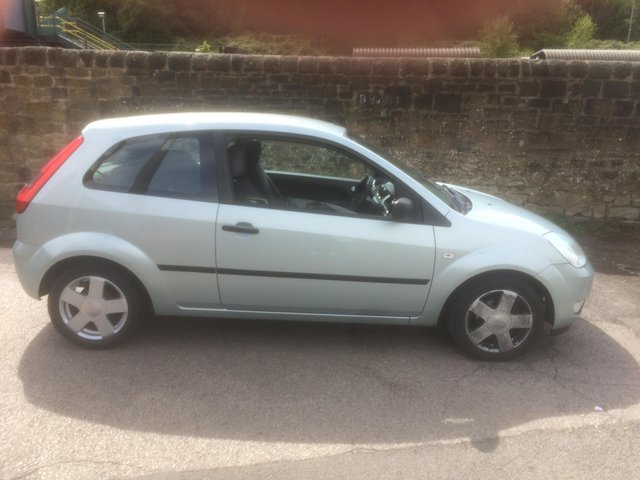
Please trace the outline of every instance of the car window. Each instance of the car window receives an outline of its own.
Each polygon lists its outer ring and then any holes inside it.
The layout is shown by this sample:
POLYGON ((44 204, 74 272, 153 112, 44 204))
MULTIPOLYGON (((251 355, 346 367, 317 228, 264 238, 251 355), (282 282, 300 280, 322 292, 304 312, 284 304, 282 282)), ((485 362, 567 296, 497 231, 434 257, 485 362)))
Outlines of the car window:
POLYGON ((85 184, 90 187, 102 189, 158 196, 171 196, 181 198, 197 198, 210 193, 214 187, 213 168, 211 161, 207 161, 207 157, 212 155, 212 140, 208 135, 200 133, 186 134, 159 135, 130 139, 117 145, 107 152, 87 174, 85 178, 85 184))
POLYGON ((397 197, 394 182, 355 155, 333 146, 293 139, 282 139, 251 137, 238 137, 230 140, 227 146, 229 169, 232 178, 234 202, 272 208, 283 208, 333 214, 391 218, 391 204, 397 197))
POLYGON ((147 194, 158 194, 197 195, 200 191, 201 186, 200 171, 200 156, 199 139, 194 137, 176 138, 166 150, 152 177, 147 190, 147 194))
POLYGON ((312 144, 297 143, 284 141, 262 141, 262 163, 265 170, 304 174, 310 174, 331 177, 351 179, 360 179, 367 173, 364 164, 358 161, 342 152, 329 148, 312 144))
POLYGON ((90 183, 94 186, 105 187, 115 190, 123 191, 127 191, 132 187, 137 176, 142 168, 154 153, 158 151, 166 140, 166 136, 153 136, 151 137, 143 137, 127 141, 117 145, 115 149, 107 154, 93 171, 89 179, 90 183))

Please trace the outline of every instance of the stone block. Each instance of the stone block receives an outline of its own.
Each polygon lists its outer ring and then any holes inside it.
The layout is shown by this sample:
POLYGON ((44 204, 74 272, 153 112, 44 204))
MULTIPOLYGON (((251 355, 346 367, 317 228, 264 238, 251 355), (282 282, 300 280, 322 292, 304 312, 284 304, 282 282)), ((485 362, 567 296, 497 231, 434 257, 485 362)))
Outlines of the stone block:
MULTIPOLYGON (((148 60, 149 68, 156 70, 162 69, 166 68, 167 62, 167 54, 163 52, 154 52, 149 55, 148 60)), ((206 57, 199 57, 205 59, 206 61, 206 57)))
POLYGON ((469 77, 470 71, 469 62, 465 59, 452 59, 449 66, 450 74, 454 77, 462 77, 466 78, 469 77))
POLYGON ((567 93, 567 82, 560 80, 544 80, 541 84, 540 96, 544 98, 565 96, 567 93))
POLYGON ((438 78, 432 78, 426 80, 423 84, 423 89, 425 93, 431 93, 440 92, 444 91, 444 83, 442 79, 438 78))
POLYGON ((125 52, 119 51, 118 52, 114 52, 110 55, 109 60, 109 67, 114 69, 123 68, 125 65, 125 52))
POLYGON ((425 76, 429 74, 429 61, 426 59, 421 59, 405 58, 400 60, 400 76, 425 76))
POLYGON ((603 98, 621 98, 628 97, 630 92, 630 83, 623 81, 607 81, 603 83, 602 94, 603 98))
POLYGON ((459 94, 436 94, 434 98, 434 110, 439 112, 452 113, 462 113, 463 100, 463 96, 459 94))
POLYGON ((41 76, 37 76, 33 78, 33 83, 34 87, 47 87, 52 86, 53 82, 52 78, 50 76, 42 75, 41 76))
POLYGON ((253 73, 258 72, 262 72, 263 68, 263 57, 258 55, 245 56, 242 69, 245 72, 253 73))
POLYGON ((570 61, 569 63, 568 70, 571 77, 576 78, 584 78, 588 74, 589 68, 585 61, 570 61))
POLYGON ((231 71, 235 73, 238 73, 242 71, 244 63, 245 57, 244 55, 233 54, 230 56, 231 66, 231 71))
POLYGON ((600 95, 602 87, 602 81, 596 80, 585 80, 582 84, 581 92, 583 97, 596 97, 600 95))
POLYGON ((352 58, 350 66, 350 73, 358 75, 367 75, 371 74, 372 68, 372 60, 365 58, 352 58))
POLYGON ((212 55, 208 57, 208 69, 217 72, 231 72, 231 55, 222 54, 220 55, 212 55))
POLYGON ((523 96, 535 96, 539 94, 540 90, 540 83, 538 82, 523 81, 518 84, 519 90, 519 94, 523 96))
POLYGON ((13 77, 13 84, 17 86, 30 87, 33 85, 33 81, 32 77, 24 75, 16 75, 14 76, 13 77))
POLYGON ((471 77, 479 77, 483 76, 484 72, 484 59, 468 59, 469 67, 469 72, 471 77))
POLYGON ((589 70, 586 78, 597 79, 607 79, 611 77, 612 73, 612 68, 610 63, 602 62, 591 62, 589 65, 589 70))
POLYGON ((432 59, 430 62, 431 70, 432 75, 445 75, 449 73, 449 61, 442 59, 432 59))
POLYGON ((550 108, 551 104, 551 100, 546 98, 535 98, 528 100, 527 105, 528 107, 536 109, 546 109, 550 108))
POLYGON ((64 100, 68 98, 67 89, 65 88, 59 87, 55 87, 51 89, 51 96, 52 100, 56 101, 57 100, 64 100))
POLYGON ((536 60, 529 63, 531 71, 531 76, 538 76, 545 77, 550 75, 550 70, 548 62, 545 60, 536 60))
POLYGON ((613 111, 613 117, 628 117, 632 115, 634 108, 634 104, 632 101, 616 100, 614 104, 613 111))
POLYGON ((640 220, 640 208, 636 207, 608 207, 606 214, 607 218, 619 218, 627 220, 640 220))
POLYGON ((495 93, 497 89, 497 84, 495 83, 477 83, 476 86, 476 91, 479 93, 495 93))
POLYGON ((507 93, 511 94, 516 93, 518 87, 517 84, 513 83, 502 83, 498 84, 498 92, 501 93, 507 93))
POLYGON ((38 47, 27 47, 20 49, 20 63, 25 65, 29 65, 44 66, 47 61, 47 54, 45 49, 38 47))
POLYGON ((412 93, 410 88, 405 86, 391 86, 384 89, 384 94, 385 104, 394 108, 399 108, 406 109, 410 107, 412 98, 412 93))
POLYGON ((519 77, 521 70, 521 64, 519 60, 509 59, 501 59, 497 61, 497 75, 501 77, 519 77))
POLYGON ((144 52, 127 52, 125 56, 125 64, 127 69, 144 69, 147 65, 148 54, 144 52))
POLYGON ((592 206, 592 217, 597 219, 601 219, 606 217, 606 205, 605 205, 601 203, 594 203, 592 206))
POLYGON ((434 95, 430 94, 424 94, 420 95, 415 95, 413 98, 413 105, 415 109, 422 110, 433 110, 433 105, 434 95))
POLYGON ((632 70, 630 62, 618 62, 613 65, 613 78, 618 79, 626 79, 632 76, 632 70))
POLYGON ((192 54, 184 53, 171 53, 167 55, 167 66, 170 71, 179 72, 187 72, 191 70, 191 64, 192 54))
POLYGON ((98 51, 94 52, 94 66, 98 68, 107 68, 108 66, 108 62, 110 54, 110 52, 108 51, 98 51))
POLYGON ((80 61, 80 66, 87 68, 90 68, 94 66, 94 57, 95 51, 91 50, 80 50, 78 53, 78 57, 80 61))
POLYGON ((3 53, 1 59, 2 65, 10 66, 17 64, 18 49, 12 48, 8 48, 6 49, 2 49, 3 53))
POLYGON ((373 66, 373 74, 383 76, 398 76, 400 69, 400 61, 397 59, 386 58, 384 59, 379 59, 374 61, 373 66))
POLYGON ((282 57, 274 55, 264 56, 263 64, 263 68, 264 72, 269 73, 278 73, 281 71, 282 61, 282 57))
POLYGON ((198 72, 206 70, 208 66, 208 59, 209 55, 204 53, 197 53, 193 55, 191 61, 193 70, 198 72))
POLYGON ((597 115, 606 116, 611 115, 613 109, 612 102, 608 100, 592 99, 586 99, 584 106, 584 114, 589 115, 597 115))
POLYGON ((557 77, 568 77, 568 66, 566 62, 557 60, 553 60, 549 62, 550 76, 557 77))

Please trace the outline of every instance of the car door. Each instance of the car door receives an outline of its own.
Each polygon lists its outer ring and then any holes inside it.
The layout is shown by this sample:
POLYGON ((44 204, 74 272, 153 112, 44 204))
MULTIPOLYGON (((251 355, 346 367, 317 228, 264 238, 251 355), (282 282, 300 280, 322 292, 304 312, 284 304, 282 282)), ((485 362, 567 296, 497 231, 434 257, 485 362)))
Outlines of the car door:
MULTIPOLYGON (((334 192, 346 188, 352 198, 357 192, 361 176, 367 172, 382 179, 383 174, 362 159, 333 145, 324 145, 291 138, 268 138, 245 134, 261 144, 262 153, 259 164, 266 168, 250 176, 257 177, 266 172, 268 183, 270 170, 274 178, 287 174, 289 187, 298 177, 304 188, 288 188, 303 198, 280 197, 276 183, 271 188, 271 196, 262 194, 257 186, 252 197, 240 198, 233 185, 241 180, 228 178, 230 186, 220 205, 216 229, 216 265, 221 301, 226 309, 314 314, 393 317, 400 323, 422 311, 428 294, 434 263, 434 228, 420 221, 420 200, 414 199, 415 214, 406 221, 395 221, 376 204, 359 206, 357 213, 334 192), (312 179, 317 177, 317 189, 313 184, 312 179)), ((228 137, 226 147, 238 143, 241 139, 228 137)), ((235 168, 231 165, 227 172, 228 177, 235 168)), ((402 190, 396 180, 395 191, 402 190)))
POLYGON ((207 132, 181 132, 160 134, 131 138, 114 146, 100 158, 85 176, 84 182, 86 189, 81 200, 85 213, 81 220, 83 227, 93 231, 101 231, 124 242, 152 261, 159 272, 148 280, 157 314, 177 314, 184 310, 220 307, 215 268, 215 218, 218 206, 213 150, 213 135, 207 132))

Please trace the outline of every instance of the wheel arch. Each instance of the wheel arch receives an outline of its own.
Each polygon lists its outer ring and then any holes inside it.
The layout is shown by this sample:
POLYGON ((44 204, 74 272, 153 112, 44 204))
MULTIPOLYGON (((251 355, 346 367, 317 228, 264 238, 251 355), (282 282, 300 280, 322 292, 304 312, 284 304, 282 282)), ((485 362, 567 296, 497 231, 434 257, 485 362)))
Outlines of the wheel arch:
POLYGON ((520 280, 525 282, 532 286, 540 296, 543 301, 545 317, 545 321, 552 325, 555 317, 555 309, 552 296, 548 290, 542 283, 532 276, 520 271, 505 269, 499 269, 480 273, 467 279, 452 291, 447 298, 440 312, 437 323, 439 327, 445 325, 447 321, 447 316, 454 300, 462 291, 471 285, 492 279, 507 279, 511 278, 520 280))
POLYGON ((94 265, 92 266, 114 269, 127 276, 135 285, 142 297, 146 311, 153 313, 154 311, 153 303, 147 289, 140 279, 129 269, 114 261, 102 257, 87 255, 80 255, 66 258, 59 261, 53 265, 47 270, 42 279, 39 286, 38 293, 41 297, 49 293, 56 278, 64 271, 79 265, 94 265))

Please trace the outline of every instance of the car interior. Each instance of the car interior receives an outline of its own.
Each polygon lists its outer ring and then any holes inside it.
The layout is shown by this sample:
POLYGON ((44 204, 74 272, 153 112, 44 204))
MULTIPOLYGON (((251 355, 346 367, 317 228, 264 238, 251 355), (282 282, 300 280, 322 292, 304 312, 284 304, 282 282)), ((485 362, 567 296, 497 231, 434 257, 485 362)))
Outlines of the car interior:
MULTIPOLYGON (((343 172, 335 165, 336 159, 330 158, 326 148, 251 138, 236 138, 228 145, 227 152, 235 199, 238 203, 248 203, 259 206, 279 207, 347 214, 360 214, 386 216, 390 213, 391 204, 395 197, 394 186, 388 179, 367 167, 357 160, 349 157, 347 166, 341 165, 343 172), (265 161, 262 153, 266 150, 276 156, 274 168, 265 168, 265 161), (312 164, 317 171, 310 173, 308 164, 312 164), (290 157, 294 153, 311 158, 290 157), (354 176, 358 172, 364 173, 361 177, 354 176), (344 172, 345 168, 351 169, 349 173, 344 172)), ((345 164, 346 155, 341 154, 340 161, 345 164)), ((266 163, 274 163, 272 158, 268 158, 266 163)))

